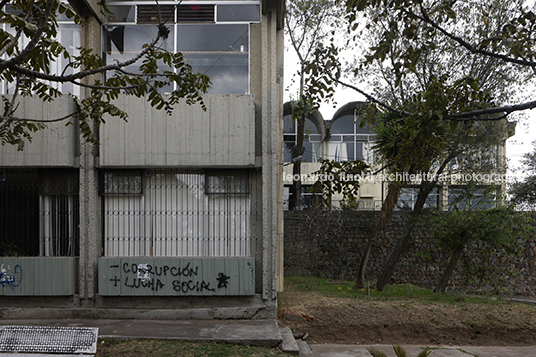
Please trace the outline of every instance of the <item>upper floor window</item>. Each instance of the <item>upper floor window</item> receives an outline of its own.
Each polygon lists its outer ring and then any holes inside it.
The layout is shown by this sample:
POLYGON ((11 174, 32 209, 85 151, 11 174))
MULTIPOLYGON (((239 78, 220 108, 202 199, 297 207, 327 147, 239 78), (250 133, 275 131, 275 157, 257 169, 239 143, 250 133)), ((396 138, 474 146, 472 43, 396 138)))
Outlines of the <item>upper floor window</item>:
MULTIPOLYGON (((106 62, 123 61, 133 57, 140 51, 143 45, 152 41, 156 37, 157 29, 155 25, 161 21, 166 23, 171 32, 163 47, 170 52, 182 52, 194 71, 208 75, 211 79, 212 85, 208 92, 212 94, 249 94, 249 75, 250 23, 260 22, 260 2, 244 1, 206 4, 206 2, 192 2, 178 4, 174 2, 162 2, 158 5, 149 5, 145 3, 133 1, 116 1, 107 4, 113 13, 107 17, 108 24, 105 29, 105 54, 106 62)), ((170 86, 162 91, 172 91, 176 89, 170 86)), ((133 71, 140 64, 135 64, 129 69, 133 71)))
POLYGON ((371 142, 375 141, 375 137, 374 132, 370 126, 360 127, 360 118, 354 114, 346 114, 334 120, 331 127, 331 136, 329 142, 329 158, 338 161, 349 161, 362 160, 369 163, 373 162, 373 153, 371 147, 371 142))
MULTIPOLYGON (((58 25, 57 32, 56 41, 66 48, 66 49, 71 56, 79 55, 79 51, 81 44, 80 36, 81 32, 80 25, 75 24, 73 20, 62 14, 56 14, 56 20, 58 25)), ((69 59, 66 59, 61 55, 51 61, 49 72, 50 74, 61 75, 67 75, 71 74, 75 71, 70 65, 69 59)), ((63 83, 57 82, 44 82, 64 93, 70 93, 76 95, 80 95, 80 87, 68 82, 63 83)), ((0 92, 3 94, 14 94, 16 86, 15 82, 9 83, 5 81, 0 81, 0 92)), ((15 31, 8 23, 0 23, 0 31, 4 31, 15 36, 15 31)), ((19 51, 23 49, 31 40, 23 35, 18 40, 19 51)), ((6 11, 13 14, 20 14, 20 10, 14 8, 6 4, 6 11)), ((3 58, 7 58, 6 53, 3 58)))
MULTIPOLYGON (((316 162, 323 156, 323 149, 322 136, 314 124, 310 120, 306 120, 305 125, 303 148, 303 157, 302 162, 316 162)), ((284 115, 284 160, 286 162, 291 162, 293 150, 296 144, 297 134, 297 121, 292 121, 292 115, 284 115)))

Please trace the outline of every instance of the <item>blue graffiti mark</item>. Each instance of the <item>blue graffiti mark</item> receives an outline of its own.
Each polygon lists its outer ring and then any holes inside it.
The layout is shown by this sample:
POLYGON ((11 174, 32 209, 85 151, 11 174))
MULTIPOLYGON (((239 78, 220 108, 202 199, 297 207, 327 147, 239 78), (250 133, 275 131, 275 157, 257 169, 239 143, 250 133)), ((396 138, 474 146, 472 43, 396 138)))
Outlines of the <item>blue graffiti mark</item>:
MULTIPOLYGON (((13 290, 14 290, 14 288, 19 286, 22 280, 23 275, 22 268, 18 264, 14 267, 14 271, 12 275, 11 276, 9 271, 9 274, 4 267, 4 264, 1 265, 0 274, 0 285, 3 287, 7 285, 8 286, 13 290), (17 280, 17 274, 19 274, 18 279, 18 283, 17 280)), ((10 270, 9 266, 8 269, 10 270)))

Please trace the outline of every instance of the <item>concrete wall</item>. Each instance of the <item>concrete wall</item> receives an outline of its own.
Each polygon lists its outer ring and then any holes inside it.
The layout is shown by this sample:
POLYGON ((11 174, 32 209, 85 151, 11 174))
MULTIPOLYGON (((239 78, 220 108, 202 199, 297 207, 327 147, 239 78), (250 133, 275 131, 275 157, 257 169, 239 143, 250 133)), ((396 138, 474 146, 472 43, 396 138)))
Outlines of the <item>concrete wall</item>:
MULTIPOLYGON (((286 211, 285 216, 285 275, 305 275, 318 276, 335 279, 355 280, 361 257, 371 230, 379 217, 379 212, 361 211, 286 211)), ((444 268, 442 264, 448 259, 443 252, 437 249, 429 229, 422 227, 413 233, 413 242, 401 258, 390 282, 397 284, 408 283, 432 289, 436 287, 444 268)), ((517 271, 514 275, 506 278, 500 286, 506 294, 536 296, 536 237, 522 243, 524 249, 519 257, 493 257, 485 264, 517 271)), ((375 282, 383 267, 404 231, 408 220, 408 213, 395 211, 385 230, 381 233, 372 251, 366 275, 368 281, 375 282)), ((456 271, 447 290, 474 293, 485 291, 493 291, 494 286, 485 282, 481 288, 471 285, 463 287, 460 272, 456 271)), ((478 263, 480 258, 476 251, 470 250, 466 252, 478 263)))
POLYGON ((254 97, 246 95, 207 95, 203 97, 207 108, 205 112, 199 104, 189 105, 183 102, 178 104, 170 117, 164 111, 153 108, 146 102, 134 97, 122 96, 114 103, 129 114, 128 123, 116 118, 110 118, 105 125, 100 128, 100 167, 162 167, 177 166, 188 167, 227 166, 255 166, 255 122, 254 97))
POLYGON ((78 273, 77 275, 77 258, 71 257, 0 257, 0 295, 5 296, 65 296, 74 295, 76 292, 78 273))
MULTIPOLYGON (((23 151, 17 151, 17 147, 8 145, 4 146, 0 146, 0 166, 5 167, 49 167, 53 166, 58 167, 75 167, 78 163, 78 154, 77 150, 78 142, 78 138, 77 129, 75 125, 66 126, 66 122, 60 122, 56 123, 47 123, 45 129, 32 134, 32 142, 26 141, 23 151)), ((53 103, 44 102, 39 97, 21 97, 19 100, 19 107, 16 112, 17 118, 24 118, 40 120, 48 120, 61 118, 76 111, 75 103, 70 98, 66 97, 57 98, 53 103)))

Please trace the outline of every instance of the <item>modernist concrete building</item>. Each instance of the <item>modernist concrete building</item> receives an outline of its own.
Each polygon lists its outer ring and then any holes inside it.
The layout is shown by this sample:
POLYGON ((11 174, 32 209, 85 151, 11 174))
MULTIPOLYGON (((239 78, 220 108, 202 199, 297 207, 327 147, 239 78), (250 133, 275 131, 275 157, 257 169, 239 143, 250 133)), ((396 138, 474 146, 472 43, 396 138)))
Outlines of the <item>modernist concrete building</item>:
MULTIPOLYGON (((301 165, 302 193, 302 209, 309 209, 318 203, 318 194, 309 192, 317 177, 316 173, 320 168, 319 158, 340 161, 364 160, 375 170, 380 168, 374 157, 375 132, 370 126, 360 127, 361 118, 367 104, 363 102, 348 102, 340 107, 330 120, 325 120, 319 112, 311 113, 307 119, 305 129, 304 152, 301 165)), ((466 201, 460 202, 456 201, 465 184, 464 178, 460 179, 460 161, 455 158, 450 164, 446 176, 447 180, 442 181, 430 194, 425 204, 426 208, 437 207, 446 210, 450 207, 465 205, 466 201)), ((291 105, 287 101, 284 105, 284 127, 283 131, 284 139, 284 208, 289 210, 289 200, 293 178, 292 171, 292 149, 296 144, 297 123, 292 121, 292 112, 291 105)), ((387 193, 388 183, 388 175, 376 175, 361 181, 357 201, 353 208, 360 210, 381 210, 383 201, 387 193)), ((416 202, 420 181, 409 182, 401 191, 396 210, 411 210, 416 202)), ((495 175, 488 175, 492 179, 482 181, 481 191, 477 191, 475 198, 488 187, 493 187, 495 191, 495 197, 500 200, 505 191, 505 180, 500 179, 505 172, 504 165, 496 165, 498 169, 495 175)), ((490 155, 484 155, 487 160, 493 159, 496 164, 504 163, 506 155, 504 143, 495 147, 490 155)), ((508 123, 508 138, 515 134, 515 123, 508 123)), ((339 207, 342 197, 335 195, 332 199, 332 206, 339 207)), ((490 201, 485 204, 494 204, 490 201)))
MULTIPOLYGON (((140 316, 162 318, 273 318, 276 314, 277 273, 281 274, 282 256, 277 250, 282 247, 282 133, 283 0, 190 1, 186 4, 165 0, 158 2, 162 10, 174 20, 170 25, 171 35, 167 45, 171 51, 182 51, 194 70, 208 74, 214 84, 205 98, 206 112, 198 105, 179 104, 171 116, 154 109, 145 101, 121 96, 116 103, 130 114, 128 123, 110 119, 98 129, 99 147, 84 142, 75 126, 52 124, 42 131, 20 152, 14 147, 0 146, 0 310, 3 317, 52 317, 89 316, 115 318, 140 316)), ((155 34, 156 3, 144 1, 107 1, 113 14, 104 19, 94 1, 77 0, 72 3, 86 22, 81 27, 60 18, 60 35, 65 46, 101 49, 106 61, 133 55, 155 34)), ((55 118, 75 110, 75 103, 67 97, 48 105, 37 98, 22 99, 19 116, 33 118, 55 118)))

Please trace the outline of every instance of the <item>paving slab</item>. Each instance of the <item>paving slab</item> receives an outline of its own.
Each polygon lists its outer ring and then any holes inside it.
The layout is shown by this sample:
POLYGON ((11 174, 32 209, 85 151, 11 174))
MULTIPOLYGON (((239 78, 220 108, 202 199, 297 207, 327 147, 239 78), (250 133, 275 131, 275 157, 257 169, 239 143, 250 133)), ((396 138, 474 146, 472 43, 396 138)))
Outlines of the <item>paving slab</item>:
MULTIPOLYGON (((532 357, 536 356, 536 346, 510 347, 494 346, 427 346, 433 350, 429 357, 472 357, 476 356, 485 357, 532 357)), ((324 345, 309 345, 315 357, 372 357, 367 348, 374 347, 384 352, 389 357, 396 357, 391 345, 340 345, 326 344, 324 345)), ((409 356, 415 356, 422 351, 425 346, 411 345, 402 346, 409 356)))
POLYGON ((97 319, 93 320, 71 319, 65 319, 51 320, 42 319, 38 320, 0 320, 0 325, 62 326, 95 327, 99 328, 99 337, 122 338, 170 339, 192 341, 241 344, 276 347, 281 343, 281 335, 275 319, 265 320, 119 320, 97 319))

